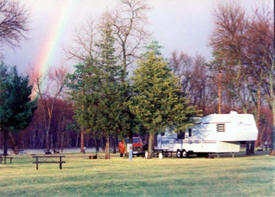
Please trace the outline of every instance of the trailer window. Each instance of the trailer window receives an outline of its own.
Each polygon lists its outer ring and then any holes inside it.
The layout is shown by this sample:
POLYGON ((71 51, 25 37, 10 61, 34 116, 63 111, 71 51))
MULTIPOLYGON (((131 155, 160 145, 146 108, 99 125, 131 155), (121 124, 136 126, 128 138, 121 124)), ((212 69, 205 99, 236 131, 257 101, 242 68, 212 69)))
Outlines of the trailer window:
POLYGON ((217 132, 225 132, 225 124, 217 124, 217 128, 216 126, 217 132))
POLYGON ((191 137, 192 135, 192 129, 190 127, 188 131, 188 136, 191 137))

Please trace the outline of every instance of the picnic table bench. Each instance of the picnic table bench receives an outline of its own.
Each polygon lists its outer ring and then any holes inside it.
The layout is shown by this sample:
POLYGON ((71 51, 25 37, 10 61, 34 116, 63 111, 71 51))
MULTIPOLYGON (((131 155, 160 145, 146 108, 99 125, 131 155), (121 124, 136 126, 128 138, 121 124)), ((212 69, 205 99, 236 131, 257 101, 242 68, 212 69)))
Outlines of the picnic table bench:
POLYGON ((10 165, 12 163, 13 157, 4 155, 0 155, 0 164, 1 162, 1 165, 3 160, 5 165, 6 164, 6 160, 9 159, 10 161, 10 165))
POLYGON ((36 160, 32 163, 36 164, 36 170, 38 170, 38 164, 45 163, 59 163, 59 167, 60 171, 62 168, 62 164, 66 162, 61 159, 66 156, 62 155, 33 155, 32 157, 36 160), (59 160, 52 160, 52 159, 56 159, 56 158, 59 160), (47 159, 51 159, 51 160, 47 160, 47 159), (43 160, 40 160, 41 159, 43 160))

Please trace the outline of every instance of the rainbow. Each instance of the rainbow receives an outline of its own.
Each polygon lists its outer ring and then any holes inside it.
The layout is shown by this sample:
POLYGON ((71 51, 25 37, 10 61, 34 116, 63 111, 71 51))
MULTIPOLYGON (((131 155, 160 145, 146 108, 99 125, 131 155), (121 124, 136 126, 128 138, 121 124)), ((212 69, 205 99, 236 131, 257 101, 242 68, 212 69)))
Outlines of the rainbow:
POLYGON ((38 54, 39 54, 35 61, 34 68, 37 75, 42 79, 42 83, 41 85, 42 91, 45 87, 45 83, 46 83, 45 77, 49 70, 53 62, 53 60, 56 55, 60 55, 61 54, 57 54, 58 45, 60 44, 60 40, 63 34, 64 34, 64 30, 66 26, 66 23, 73 7, 73 4, 72 6, 74 0, 64 0, 60 1, 57 1, 56 5, 60 8, 54 17, 54 20, 49 28, 49 32, 43 43, 40 48, 38 54))

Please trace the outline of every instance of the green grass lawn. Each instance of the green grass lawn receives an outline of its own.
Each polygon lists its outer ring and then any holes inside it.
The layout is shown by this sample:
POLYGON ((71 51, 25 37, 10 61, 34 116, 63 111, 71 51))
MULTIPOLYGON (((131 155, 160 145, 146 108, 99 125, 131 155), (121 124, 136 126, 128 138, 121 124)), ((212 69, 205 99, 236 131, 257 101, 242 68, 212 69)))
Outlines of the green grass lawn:
POLYGON ((13 164, 0 165, 0 196, 72 196, 275 196, 275 157, 266 155, 230 158, 221 158, 209 159, 201 158, 181 159, 171 158, 146 160, 142 158, 136 158, 132 161, 116 157, 109 160, 100 159, 94 160, 89 160, 88 155, 84 157, 79 154, 66 155, 63 170, 59 170, 58 164, 40 164, 38 172, 35 168, 35 164, 32 164, 33 159, 29 156, 16 156, 13 164))

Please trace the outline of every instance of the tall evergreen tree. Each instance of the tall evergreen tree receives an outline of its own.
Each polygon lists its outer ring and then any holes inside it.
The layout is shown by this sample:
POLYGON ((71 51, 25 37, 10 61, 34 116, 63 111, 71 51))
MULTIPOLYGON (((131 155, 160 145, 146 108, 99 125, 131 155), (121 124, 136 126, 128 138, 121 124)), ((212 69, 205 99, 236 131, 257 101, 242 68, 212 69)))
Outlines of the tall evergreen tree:
POLYGON ((154 46, 150 51, 145 54, 145 58, 139 62, 139 67, 135 70, 133 78, 133 83, 134 95, 129 102, 129 107, 133 114, 135 114, 142 123, 149 133, 148 154, 148 158, 152 157, 153 146, 154 142, 154 134, 161 132, 170 127, 176 131, 184 130, 193 123, 191 117, 196 115, 198 111, 194 107, 190 105, 188 100, 182 97, 178 79, 174 77, 163 58, 155 53, 157 50, 154 46))
POLYGON ((75 65, 75 72, 72 74, 68 74, 67 77, 66 82, 66 86, 71 90, 68 92, 71 97, 72 102, 74 107, 74 117, 80 127, 81 141, 80 148, 81 146, 81 152, 84 153, 84 131, 87 131, 89 128, 88 124, 89 120, 89 117, 87 111, 87 107, 90 103, 87 103, 87 93, 85 83, 86 78, 88 77, 88 73, 90 65, 92 65, 91 60, 87 64, 83 65, 84 64, 75 65))
POLYGON ((122 127, 120 119, 122 115, 125 104, 124 98, 125 90, 125 84, 121 82, 122 67, 117 64, 117 59, 115 55, 114 40, 112 33, 111 25, 107 22, 102 28, 100 41, 97 45, 98 49, 98 55, 96 59, 88 62, 83 66, 78 66, 76 72, 72 75, 70 75, 68 84, 72 90, 71 94, 76 108, 76 118, 81 127, 83 127, 92 132, 97 136, 105 137, 106 140, 105 155, 106 160, 110 158, 110 154, 109 150, 110 144, 110 136, 117 133, 122 127))
POLYGON ((36 101, 31 101, 32 86, 29 85, 29 81, 28 76, 19 75, 15 66, 9 69, 8 67, 1 63, 0 68, 0 104, 1 102, 0 109, 0 129, 4 134, 4 155, 7 155, 8 143, 7 144, 8 136, 8 132, 14 132, 18 131, 27 127, 31 120, 35 109, 36 109, 36 101))
POLYGON ((120 122, 119 118, 123 108, 124 103, 122 96, 122 91, 123 89, 121 81, 122 67, 117 64, 117 59, 115 55, 114 40, 113 34, 110 23, 107 21, 102 28, 101 35, 101 40, 98 44, 99 53, 98 58, 97 65, 94 69, 94 75, 89 78, 89 81, 92 86, 98 88, 93 90, 92 94, 90 96, 93 106, 89 108, 89 113, 94 119, 92 126, 95 130, 99 132, 98 135, 104 136, 106 140, 105 153, 105 158, 108 159, 110 158, 110 136, 116 134, 118 131, 120 122))

